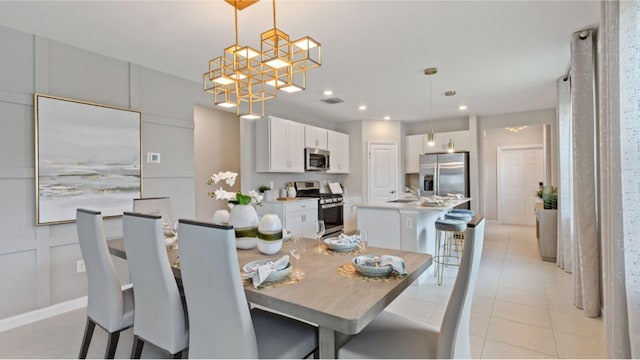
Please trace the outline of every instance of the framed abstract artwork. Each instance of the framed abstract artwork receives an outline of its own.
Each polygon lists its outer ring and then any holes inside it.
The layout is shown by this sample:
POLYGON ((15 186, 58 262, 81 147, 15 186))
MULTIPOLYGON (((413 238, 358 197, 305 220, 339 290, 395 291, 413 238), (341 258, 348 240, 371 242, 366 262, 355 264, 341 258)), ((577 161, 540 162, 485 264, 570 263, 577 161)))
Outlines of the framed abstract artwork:
POLYGON ((77 208, 84 208, 101 211, 104 217, 120 216, 125 211, 131 211, 133 199, 141 197, 142 189, 141 144, 141 113, 127 109, 34 93, 35 133, 35 159, 36 225, 43 225, 74 222, 77 208))

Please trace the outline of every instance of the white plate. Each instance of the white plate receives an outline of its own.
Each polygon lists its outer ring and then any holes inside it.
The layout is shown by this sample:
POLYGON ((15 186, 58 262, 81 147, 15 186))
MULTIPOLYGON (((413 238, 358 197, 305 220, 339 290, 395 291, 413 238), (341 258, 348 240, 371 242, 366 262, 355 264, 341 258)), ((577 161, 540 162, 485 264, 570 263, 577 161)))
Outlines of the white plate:
MULTIPOLYGON (((267 278, 264 282, 273 282, 281 280, 289 274, 291 269, 291 263, 288 263, 284 269, 273 271, 267 278)), ((244 265, 242 269, 245 273, 250 272, 252 268, 256 268, 263 265, 270 263, 274 263, 274 260, 265 259, 261 259, 263 260, 258 260, 250 262, 244 265)))
POLYGON ((358 247, 358 243, 343 243, 335 242, 339 239, 336 237, 325 238, 324 241, 325 245, 331 250, 338 251, 350 251, 355 249, 358 247))

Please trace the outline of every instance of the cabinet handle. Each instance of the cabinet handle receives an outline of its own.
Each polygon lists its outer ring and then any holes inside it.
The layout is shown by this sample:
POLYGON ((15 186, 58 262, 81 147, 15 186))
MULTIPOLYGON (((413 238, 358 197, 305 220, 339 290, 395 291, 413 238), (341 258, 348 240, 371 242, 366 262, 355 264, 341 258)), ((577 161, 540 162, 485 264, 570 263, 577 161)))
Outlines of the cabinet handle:
POLYGON ((306 222, 306 215, 302 215, 302 222, 306 222))

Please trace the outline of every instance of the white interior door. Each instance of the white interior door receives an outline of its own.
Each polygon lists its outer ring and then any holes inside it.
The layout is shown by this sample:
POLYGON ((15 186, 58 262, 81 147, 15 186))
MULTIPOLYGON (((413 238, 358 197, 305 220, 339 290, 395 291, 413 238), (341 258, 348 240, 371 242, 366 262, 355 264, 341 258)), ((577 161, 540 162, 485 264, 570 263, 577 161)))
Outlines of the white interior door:
POLYGON ((499 196, 498 211, 500 220, 503 224, 526 225, 535 225, 534 205, 539 182, 543 179, 543 151, 541 146, 532 146, 534 147, 500 148, 498 152, 498 188, 499 196))
POLYGON ((371 143, 369 147, 369 202, 380 202, 397 199, 398 169, 397 144, 381 144, 371 143))

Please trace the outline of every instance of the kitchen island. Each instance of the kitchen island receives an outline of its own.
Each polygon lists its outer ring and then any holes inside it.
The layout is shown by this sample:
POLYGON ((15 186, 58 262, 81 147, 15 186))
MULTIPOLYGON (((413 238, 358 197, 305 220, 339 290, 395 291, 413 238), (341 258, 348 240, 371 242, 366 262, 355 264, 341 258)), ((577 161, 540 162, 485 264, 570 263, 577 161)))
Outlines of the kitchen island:
POLYGON ((369 242, 372 246, 435 254, 435 221, 443 217, 450 209, 470 201, 470 197, 462 199, 449 200, 438 206, 425 206, 416 200, 412 200, 408 202, 383 202, 359 205, 357 215, 358 227, 368 229, 369 242))

